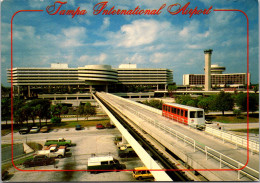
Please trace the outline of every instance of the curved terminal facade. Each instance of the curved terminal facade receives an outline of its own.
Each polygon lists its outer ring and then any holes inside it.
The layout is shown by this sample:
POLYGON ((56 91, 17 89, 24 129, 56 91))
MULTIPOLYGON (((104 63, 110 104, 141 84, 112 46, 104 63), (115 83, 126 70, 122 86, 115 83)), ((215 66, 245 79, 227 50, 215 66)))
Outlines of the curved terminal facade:
MULTIPOLYGON (((127 68, 125 66, 129 64, 125 64, 114 70, 110 65, 86 65, 83 67, 73 68, 69 68, 67 64, 51 64, 51 68, 35 68, 31 67, 21 68, 13 68, 13 75, 12 79, 14 88, 18 94, 30 97, 36 96, 40 93, 61 93, 92 92, 92 90, 103 91, 108 91, 109 88, 115 88, 119 85, 130 86, 150 86, 159 89, 159 88, 166 89, 168 84, 173 84, 173 75, 171 70, 165 69, 137 69, 135 64, 130 64, 132 66, 127 68)), ((8 69, 8 82, 11 82, 11 69, 8 69)))

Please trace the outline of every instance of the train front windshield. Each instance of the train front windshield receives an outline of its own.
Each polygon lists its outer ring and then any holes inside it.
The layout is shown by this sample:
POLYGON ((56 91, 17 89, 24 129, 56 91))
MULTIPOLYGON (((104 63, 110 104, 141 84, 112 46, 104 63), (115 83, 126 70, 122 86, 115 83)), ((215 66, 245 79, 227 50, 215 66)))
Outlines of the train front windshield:
POLYGON ((190 111, 190 118, 203 118, 203 111, 190 111))

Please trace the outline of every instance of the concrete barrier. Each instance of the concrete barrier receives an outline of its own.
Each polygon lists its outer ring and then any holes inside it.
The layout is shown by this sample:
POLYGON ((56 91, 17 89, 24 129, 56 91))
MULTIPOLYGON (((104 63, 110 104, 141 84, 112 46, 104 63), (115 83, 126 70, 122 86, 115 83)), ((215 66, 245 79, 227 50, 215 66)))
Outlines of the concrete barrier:
POLYGON ((24 152, 27 154, 33 152, 35 151, 31 148, 25 143, 23 143, 24 152))

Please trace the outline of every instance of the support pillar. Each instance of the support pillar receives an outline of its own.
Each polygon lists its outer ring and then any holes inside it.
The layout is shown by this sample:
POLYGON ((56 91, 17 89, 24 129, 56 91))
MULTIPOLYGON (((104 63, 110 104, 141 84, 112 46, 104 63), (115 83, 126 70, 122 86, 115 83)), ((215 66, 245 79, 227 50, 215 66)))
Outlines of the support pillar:
POLYGON ((18 97, 20 97, 20 87, 18 86, 17 85, 18 97))
POLYGON ((124 136, 122 136, 122 144, 127 144, 128 143, 124 136))
POLYGON ((28 96, 29 98, 31 94, 30 93, 30 86, 28 86, 28 96))
POLYGON ((105 88, 105 92, 109 93, 108 92, 108 84, 106 84, 105 88))
POLYGON ((159 89, 159 85, 157 83, 157 92, 159 89))

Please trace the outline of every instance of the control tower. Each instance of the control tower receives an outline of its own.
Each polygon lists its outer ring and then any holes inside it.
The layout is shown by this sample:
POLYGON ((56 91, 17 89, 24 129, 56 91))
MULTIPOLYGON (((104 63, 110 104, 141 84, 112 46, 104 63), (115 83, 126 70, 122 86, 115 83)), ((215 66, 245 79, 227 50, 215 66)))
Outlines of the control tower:
POLYGON ((211 89, 211 55, 213 50, 211 49, 207 49, 209 50, 204 50, 205 58, 205 91, 210 91, 211 89))

